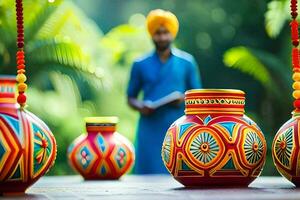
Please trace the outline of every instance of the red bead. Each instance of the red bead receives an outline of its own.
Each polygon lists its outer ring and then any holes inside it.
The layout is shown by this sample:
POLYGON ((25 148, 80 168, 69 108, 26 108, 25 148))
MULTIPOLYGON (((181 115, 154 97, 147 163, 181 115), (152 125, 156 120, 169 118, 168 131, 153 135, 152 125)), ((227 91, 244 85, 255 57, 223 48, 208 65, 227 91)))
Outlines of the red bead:
POLYGON ((17 51, 16 55, 18 56, 23 55, 24 55, 24 51, 17 51))
POLYGON ((293 72, 300 72, 300 68, 293 68, 293 72))
POLYGON ((294 107, 296 108, 300 108, 300 99, 296 100, 294 102, 294 107))
POLYGON ((23 93, 19 93, 18 97, 17 98, 17 102, 20 104, 24 104, 26 102, 27 98, 25 94, 23 93))
POLYGON ((292 64, 294 68, 299 68, 299 49, 297 48, 293 48, 292 51, 292 64))
POLYGON ((23 59, 19 59, 21 60, 17 60, 17 65, 20 65, 25 64, 25 60, 23 59))
POLYGON ((22 42, 18 42, 17 45, 18 48, 23 48, 24 47, 24 43, 22 42))
POLYGON ((290 13, 293 19, 294 19, 298 16, 298 12, 297 11, 293 11, 290 13))
POLYGON ((292 41, 293 46, 296 47, 299 45, 299 40, 294 40, 296 41, 292 41))
POLYGON ((19 64, 21 65, 17 65, 17 69, 25 69, 25 65, 23 64, 19 64))
MULTIPOLYGON (((16 16, 19 17, 17 16, 22 16, 23 12, 23 8, 21 7, 19 9, 19 6, 16 10, 16 16)), ((21 6, 22 6, 23 5, 18 5, 21 6)))
POLYGON ((17 11, 16 17, 17 16, 18 17, 22 17, 23 15, 23 11, 17 11))
POLYGON ((291 35, 292 41, 297 41, 299 36, 298 27, 298 22, 295 20, 294 20, 290 23, 291 29, 291 35))
POLYGON ((26 57, 23 55, 19 55, 15 58, 17 58, 17 60, 24 59, 26 57))
POLYGON ((291 11, 291 15, 294 20, 297 16, 298 15, 297 10, 297 0, 291 0, 291 6, 290 4, 291 11))

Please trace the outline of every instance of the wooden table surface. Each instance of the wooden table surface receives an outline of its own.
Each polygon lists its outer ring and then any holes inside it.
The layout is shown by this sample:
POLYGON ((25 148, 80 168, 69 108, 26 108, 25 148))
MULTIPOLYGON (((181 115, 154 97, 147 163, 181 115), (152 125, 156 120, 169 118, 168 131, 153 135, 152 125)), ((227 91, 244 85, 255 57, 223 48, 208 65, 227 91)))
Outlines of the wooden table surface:
POLYGON ((172 200, 203 199, 210 199, 215 200, 220 199, 224 200, 247 199, 259 200, 260 199, 270 199, 274 200, 279 199, 300 199, 300 188, 298 189, 282 177, 261 177, 257 179, 247 188, 227 188, 223 189, 219 188, 197 189, 185 188, 171 177, 166 175, 144 176, 138 176, 128 175, 117 181, 83 181, 82 177, 76 176, 44 177, 28 190, 25 196, 15 197, 0 197, 0 199, 61 199, 65 200, 72 199, 93 199, 110 200, 114 199, 119 200, 134 200, 138 199, 145 200, 164 200, 168 199, 172 200))

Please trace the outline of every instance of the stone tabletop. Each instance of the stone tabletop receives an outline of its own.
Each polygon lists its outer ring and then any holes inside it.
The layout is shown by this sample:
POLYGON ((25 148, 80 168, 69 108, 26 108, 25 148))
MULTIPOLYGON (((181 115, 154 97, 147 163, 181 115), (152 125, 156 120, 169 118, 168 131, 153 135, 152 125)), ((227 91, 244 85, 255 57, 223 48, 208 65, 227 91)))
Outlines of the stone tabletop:
POLYGON ((132 175, 128 175, 117 181, 84 181, 80 176, 62 176, 44 177, 28 190, 25 196, 13 197, 0 197, 0 199, 58 199, 69 200, 82 199, 121 200, 134 200, 138 199, 147 200, 167 200, 208 199, 216 200, 219 199, 225 200, 246 199, 260 200, 258 199, 270 199, 274 200, 278 199, 282 199, 286 200, 291 199, 300 199, 300 189, 295 188, 294 186, 282 177, 261 177, 257 179, 247 188, 205 188, 199 189, 189 188, 185 188, 171 177, 166 175, 136 176, 132 175))

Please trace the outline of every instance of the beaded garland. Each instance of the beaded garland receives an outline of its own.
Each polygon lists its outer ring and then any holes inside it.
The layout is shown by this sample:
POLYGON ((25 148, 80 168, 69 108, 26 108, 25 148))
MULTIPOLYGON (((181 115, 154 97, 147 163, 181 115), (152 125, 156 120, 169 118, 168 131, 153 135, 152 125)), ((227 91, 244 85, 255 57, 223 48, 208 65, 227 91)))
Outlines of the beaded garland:
POLYGON ((16 81, 17 79, 18 85, 18 93, 17 101, 22 109, 26 105, 26 101, 27 97, 26 98, 25 92, 27 88, 27 84, 25 83, 27 79, 26 75, 25 74, 25 63, 24 42, 24 31, 23 10, 23 5, 22 0, 16 0, 16 10, 17 30, 17 46, 18 50, 16 54, 17 72, 16 81))
POLYGON ((291 41, 293 46, 292 51, 292 62, 293 74, 292 79, 293 77, 294 82, 292 86, 294 90, 293 95, 294 99, 294 103, 295 113, 300 112, 300 74, 299 55, 299 47, 298 49, 299 43, 299 34, 298 27, 299 25, 296 18, 297 18, 298 14, 297 9, 297 0, 291 0, 291 6, 290 4, 291 10, 291 14, 292 20, 290 24, 291 30, 291 41))

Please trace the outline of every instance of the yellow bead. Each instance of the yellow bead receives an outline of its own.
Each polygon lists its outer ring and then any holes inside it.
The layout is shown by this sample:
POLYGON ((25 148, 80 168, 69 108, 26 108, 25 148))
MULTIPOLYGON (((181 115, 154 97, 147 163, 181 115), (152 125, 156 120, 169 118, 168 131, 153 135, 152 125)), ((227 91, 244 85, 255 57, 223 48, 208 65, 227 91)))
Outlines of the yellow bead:
POLYGON ((21 92, 25 92, 27 88, 27 84, 23 83, 19 83, 18 86, 18 91, 21 92))
POLYGON ((20 83, 24 83, 27 79, 27 77, 23 74, 18 74, 16 78, 17 82, 20 83))
POLYGON ((299 90, 300 90, 300 82, 298 81, 296 82, 294 82, 292 86, 294 88, 292 89, 299 90))
POLYGON ((294 81, 300 81, 300 73, 299 72, 295 72, 297 73, 294 73, 292 78, 293 78, 294 81))
POLYGON ((299 99, 300 97, 300 90, 297 90, 293 92, 293 96, 295 99, 299 99))

